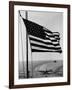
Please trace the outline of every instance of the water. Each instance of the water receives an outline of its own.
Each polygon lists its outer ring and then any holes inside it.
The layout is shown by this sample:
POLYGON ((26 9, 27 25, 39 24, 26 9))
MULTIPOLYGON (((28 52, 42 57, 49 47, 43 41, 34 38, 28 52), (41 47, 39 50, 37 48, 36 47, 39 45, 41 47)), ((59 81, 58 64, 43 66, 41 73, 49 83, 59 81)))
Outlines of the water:
MULTIPOLYGON (((55 60, 51 61, 53 60, 47 60, 49 61, 45 60, 43 61, 34 61, 31 63, 32 62, 28 62, 29 70, 29 78, 40 78, 43 77, 41 78, 46 77, 63 77, 63 61, 61 60, 55 60)), ((19 62, 19 77, 20 79, 27 78, 27 74, 26 71, 27 73, 26 68, 26 62, 19 62), (23 64, 24 64, 24 65, 23 66, 23 64)))

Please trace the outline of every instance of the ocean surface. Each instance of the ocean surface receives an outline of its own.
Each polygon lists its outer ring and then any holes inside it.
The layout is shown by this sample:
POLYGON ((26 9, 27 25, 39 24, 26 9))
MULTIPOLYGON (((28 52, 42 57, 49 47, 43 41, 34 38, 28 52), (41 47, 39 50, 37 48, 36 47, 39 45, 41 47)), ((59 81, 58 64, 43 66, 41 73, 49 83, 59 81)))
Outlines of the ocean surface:
POLYGON ((36 61, 28 62, 28 73, 27 75, 27 71, 26 67, 27 69, 26 65, 27 67, 26 62, 24 62, 20 61, 19 64, 19 68, 18 66, 19 70, 19 79, 23 79, 28 77, 27 76, 29 73, 29 78, 39 78, 43 77, 41 78, 46 77, 63 77, 63 60, 47 60, 49 61, 45 60, 43 61, 36 61))

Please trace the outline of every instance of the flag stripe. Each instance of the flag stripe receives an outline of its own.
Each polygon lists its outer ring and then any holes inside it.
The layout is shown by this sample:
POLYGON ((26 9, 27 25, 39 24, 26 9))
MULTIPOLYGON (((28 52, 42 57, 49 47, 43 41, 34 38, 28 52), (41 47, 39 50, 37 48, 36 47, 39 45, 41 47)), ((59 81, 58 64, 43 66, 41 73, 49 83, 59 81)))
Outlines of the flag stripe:
POLYGON ((54 37, 58 40, 60 40, 60 38, 54 37))
POLYGON ((51 51, 47 50, 42 50, 36 49, 32 49, 32 52, 57 52, 61 53, 62 51, 61 50, 57 51, 53 51, 49 50, 51 51))
POLYGON ((51 51, 60 51, 62 49, 56 50, 51 49, 53 50, 50 49, 42 48, 43 47, 38 47, 32 46, 32 49, 42 50, 51 51))
POLYGON ((51 42, 51 40, 47 39, 45 40, 41 38, 31 35, 29 35, 29 38, 32 39, 32 38, 38 40, 45 42, 51 42))
POLYGON ((30 38, 30 41, 34 41, 42 43, 48 45, 59 46, 59 43, 55 44, 54 44, 50 42, 45 42, 34 38, 30 38))
POLYGON ((50 42, 44 42, 44 41, 33 38, 30 38, 30 40, 42 43, 48 45, 58 46, 60 44, 58 43, 54 44, 50 42))
POLYGON ((46 40, 40 38, 30 35, 29 36, 30 40, 32 40, 40 42, 47 44, 56 46, 60 44, 58 42, 54 42, 50 40, 46 39, 46 40))
POLYGON ((32 43, 44 46, 49 47, 60 47, 60 45, 54 46, 55 45, 50 45, 40 42, 38 42, 34 40, 30 40, 30 43, 32 43))
POLYGON ((43 30, 51 34, 54 33, 52 32, 48 29, 44 27, 43 26, 43 30))
POLYGON ((43 48, 48 49, 58 50, 62 48, 60 47, 49 47, 36 44, 32 43, 31 44, 32 46, 39 47, 43 48))
POLYGON ((55 37, 59 37, 59 34, 54 34, 54 32, 52 33, 51 34, 45 31, 45 33, 47 36, 55 38, 55 37))
POLYGON ((60 33, 58 32, 53 32, 54 35, 60 35, 60 33))
POLYGON ((60 39, 57 38, 54 38, 52 37, 46 36, 46 41, 47 39, 52 41, 53 42, 58 42, 56 41, 60 39))

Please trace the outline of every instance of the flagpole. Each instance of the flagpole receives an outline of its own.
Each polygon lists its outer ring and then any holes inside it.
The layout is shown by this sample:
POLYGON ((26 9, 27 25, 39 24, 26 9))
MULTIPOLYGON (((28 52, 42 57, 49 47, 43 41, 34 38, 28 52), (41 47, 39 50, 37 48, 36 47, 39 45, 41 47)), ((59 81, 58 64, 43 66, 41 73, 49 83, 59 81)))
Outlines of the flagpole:
MULTIPOLYGON (((29 68, 29 65, 28 65, 28 35, 27 32, 26 32, 26 40, 27 40, 26 45, 27 45, 27 78, 29 78, 30 75, 29 75, 30 73, 28 68, 29 68)), ((32 68, 31 68, 32 69, 32 77, 31 78, 33 77, 33 63, 32 63, 32 52, 31 52, 31 65, 32 65, 32 68)), ((26 15, 26 18, 28 20, 28 12, 26 11, 26 14, 25 15, 26 15)), ((29 40, 29 41, 31 41, 29 40)), ((31 46, 30 47, 31 48, 31 46)), ((27 30, 26 31, 27 31, 27 30)))
MULTIPOLYGON (((27 57, 26 61, 27 59, 26 65, 27 69, 27 73, 25 74, 27 74, 27 78, 29 78, 29 74, 28 65, 28 40, 27 29, 26 31, 26 48, 27 46, 26 55, 27 55, 26 59, 27 57)), ((29 12, 25 11, 25 16, 28 21, 28 13, 29 12)))
MULTIPOLYGON (((29 68, 29 65, 28 65, 29 61, 28 61, 28 35, 26 31, 26 40, 27 40, 26 45, 27 45, 27 78, 29 78, 30 75, 29 76, 30 73, 28 68, 29 68)), ((31 68, 32 69, 32 77, 33 77, 33 63, 32 63, 32 52, 31 52, 31 65, 32 65, 32 68, 31 68)), ((26 11, 26 14, 25 14, 26 16, 25 16, 28 21, 28 11, 26 11)), ((30 47, 31 48, 31 46, 30 47)), ((26 30, 27 31, 27 30, 26 30)), ((29 41, 30 41, 30 40, 29 41)))

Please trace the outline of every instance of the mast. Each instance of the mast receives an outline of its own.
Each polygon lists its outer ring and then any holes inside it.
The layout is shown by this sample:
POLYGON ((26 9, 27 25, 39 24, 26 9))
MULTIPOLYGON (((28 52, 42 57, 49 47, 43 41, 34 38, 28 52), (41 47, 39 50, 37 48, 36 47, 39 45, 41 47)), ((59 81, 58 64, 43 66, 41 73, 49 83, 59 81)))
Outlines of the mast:
MULTIPOLYGON (((26 48, 27 46, 26 50, 27 48, 26 53, 27 57, 26 58, 27 62, 26 63, 27 71, 26 75, 27 73, 27 78, 29 78, 29 74, 28 65, 28 40, 27 29, 26 32, 26 48)), ((29 12, 25 11, 25 17, 28 21, 28 13, 29 12)))
MULTIPOLYGON (((27 56, 27 60, 26 58, 27 62, 26 61, 27 65, 26 63, 27 67, 27 78, 29 78, 30 77, 30 73, 31 75, 32 73, 31 78, 33 77, 33 69, 32 56, 32 51, 31 54, 31 61, 32 69, 31 67, 32 71, 32 72, 30 71, 29 73, 29 65, 28 56, 29 58, 28 53, 28 38, 27 29, 26 31, 26 41, 27 39, 26 43, 27 49, 27 54, 26 52, 27 56)), ((25 16, 28 21, 28 11, 25 11, 25 16)), ((31 49, 31 45, 30 44, 30 49, 31 49)), ((30 39, 29 42, 30 43, 30 39)))

